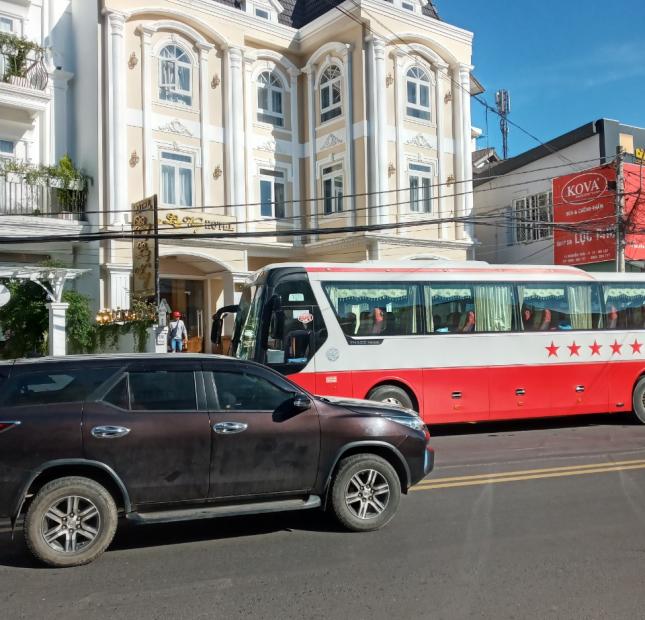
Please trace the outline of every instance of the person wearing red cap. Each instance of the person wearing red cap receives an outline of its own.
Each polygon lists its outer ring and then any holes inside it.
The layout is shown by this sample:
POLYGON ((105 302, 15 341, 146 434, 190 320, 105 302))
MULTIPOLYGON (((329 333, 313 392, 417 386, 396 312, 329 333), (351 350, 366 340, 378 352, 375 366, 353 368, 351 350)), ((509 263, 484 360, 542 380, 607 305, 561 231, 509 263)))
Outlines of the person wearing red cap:
POLYGON ((181 313, 179 311, 175 311, 171 314, 172 318, 169 324, 169 334, 170 348, 173 353, 182 351, 184 342, 187 338, 187 329, 181 317, 181 313))

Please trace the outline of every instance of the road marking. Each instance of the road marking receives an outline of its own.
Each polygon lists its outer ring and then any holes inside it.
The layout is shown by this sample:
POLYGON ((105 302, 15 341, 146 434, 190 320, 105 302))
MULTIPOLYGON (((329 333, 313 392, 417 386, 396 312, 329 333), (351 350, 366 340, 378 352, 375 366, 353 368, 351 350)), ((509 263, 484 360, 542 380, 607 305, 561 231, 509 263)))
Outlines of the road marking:
POLYGON ((536 479, 542 479, 580 475, 604 473, 640 469, 645 469, 645 460, 636 460, 608 463, 602 463, 544 469, 539 469, 505 472, 458 477, 440 478, 421 482, 410 490, 417 491, 430 490, 444 488, 491 484, 536 479))

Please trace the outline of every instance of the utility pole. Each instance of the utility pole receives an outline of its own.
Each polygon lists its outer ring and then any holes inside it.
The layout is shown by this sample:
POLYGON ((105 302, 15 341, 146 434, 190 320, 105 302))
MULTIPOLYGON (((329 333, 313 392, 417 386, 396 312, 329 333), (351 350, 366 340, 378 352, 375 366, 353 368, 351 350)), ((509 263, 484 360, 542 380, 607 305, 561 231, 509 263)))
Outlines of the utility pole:
POLYGON ((618 146, 616 150, 616 162, 615 160, 616 174, 615 205, 616 215, 616 230, 615 234, 616 240, 616 272, 625 273, 625 248, 626 242, 625 238, 624 217, 624 176, 623 167, 625 151, 622 146, 618 146))
POLYGON ((503 142, 503 158, 504 160, 508 159, 509 150, 508 145, 509 130, 508 117, 511 111, 510 93, 506 90, 500 90, 496 92, 496 102, 498 113, 500 117, 500 126, 503 142))

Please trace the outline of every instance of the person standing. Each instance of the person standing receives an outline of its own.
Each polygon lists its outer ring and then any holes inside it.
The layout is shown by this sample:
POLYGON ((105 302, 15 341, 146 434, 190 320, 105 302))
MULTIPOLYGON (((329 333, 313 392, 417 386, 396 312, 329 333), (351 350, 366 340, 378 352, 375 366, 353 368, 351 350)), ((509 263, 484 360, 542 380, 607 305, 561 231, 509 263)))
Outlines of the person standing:
POLYGON ((187 340, 187 329, 181 317, 181 313, 175 310, 172 314, 172 318, 169 324, 169 336, 171 353, 182 352, 184 344, 187 340))

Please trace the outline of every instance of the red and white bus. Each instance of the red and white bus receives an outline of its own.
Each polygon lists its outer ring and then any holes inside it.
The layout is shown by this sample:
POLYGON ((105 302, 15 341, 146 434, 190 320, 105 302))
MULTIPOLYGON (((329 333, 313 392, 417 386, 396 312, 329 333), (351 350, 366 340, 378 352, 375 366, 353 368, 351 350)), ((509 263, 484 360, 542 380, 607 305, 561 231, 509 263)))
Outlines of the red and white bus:
POLYGON ((363 398, 393 402, 417 410, 428 424, 626 411, 633 410, 645 423, 645 274, 588 273, 571 267, 535 266, 491 266, 484 263, 286 264, 268 266, 255 274, 243 291, 240 304, 220 310, 213 323, 213 339, 218 342, 223 314, 236 312, 236 327, 230 350, 234 356, 268 364, 312 392, 322 395, 363 398))

